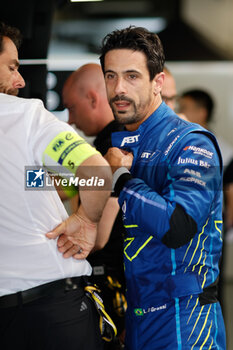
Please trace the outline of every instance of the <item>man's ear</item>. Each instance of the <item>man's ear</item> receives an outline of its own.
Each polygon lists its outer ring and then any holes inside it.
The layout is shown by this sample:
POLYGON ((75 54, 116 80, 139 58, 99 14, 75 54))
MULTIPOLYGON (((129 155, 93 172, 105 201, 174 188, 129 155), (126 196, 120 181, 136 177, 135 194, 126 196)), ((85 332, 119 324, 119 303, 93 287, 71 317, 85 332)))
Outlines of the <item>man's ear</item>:
POLYGON ((157 74, 156 75, 153 80, 154 84, 154 94, 157 95, 161 92, 163 83, 165 78, 165 76, 164 72, 161 72, 157 74))
POLYGON ((89 106, 90 104, 91 108, 95 109, 97 105, 98 101, 98 94, 93 90, 89 90, 88 94, 87 95, 89 102, 89 106))

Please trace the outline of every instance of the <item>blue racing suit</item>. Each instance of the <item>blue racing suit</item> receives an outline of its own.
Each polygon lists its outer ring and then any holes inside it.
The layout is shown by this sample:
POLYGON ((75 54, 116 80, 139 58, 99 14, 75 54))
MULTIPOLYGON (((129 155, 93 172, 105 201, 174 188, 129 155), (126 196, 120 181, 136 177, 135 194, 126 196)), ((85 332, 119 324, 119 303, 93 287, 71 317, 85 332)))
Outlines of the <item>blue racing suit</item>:
POLYGON ((131 170, 132 178, 124 182, 119 192, 119 203, 122 209, 124 223, 127 233, 124 240, 124 258, 127 287, 126 350, 169 350, 226 349, 225 340, 225 330, 220 306, 216 294, 222 243, 222 164, 220 152, 215 138, 212 134, 198 125, 181 119, 163 102, 156 111, 133 132, 124 131, 111 134, 113 146, 133 152, 134 158, 131 170))

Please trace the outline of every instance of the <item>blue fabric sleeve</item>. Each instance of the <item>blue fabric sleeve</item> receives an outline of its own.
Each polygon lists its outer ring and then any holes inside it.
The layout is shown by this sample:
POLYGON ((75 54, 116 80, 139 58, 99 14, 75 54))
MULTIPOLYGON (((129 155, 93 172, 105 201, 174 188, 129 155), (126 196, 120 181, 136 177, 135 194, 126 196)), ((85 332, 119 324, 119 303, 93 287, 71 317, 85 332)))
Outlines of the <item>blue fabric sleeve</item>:
MULTIPOLYGON (((154 186, 149 186, 141 179, 135 178, 126 182, 119 196, 119 203, 122 208, 126 225, 137 224, 142 231, 155 236, 161 240, 164 236, 171 228, 171 217, 178 203, 184 210, 184 215, 188 215, 196 222, 198 231, 204 225, 211 211, 211 207, 217 191, 221 190, 221 172, 219 155, 212 141, 206 135, 199 133, 192 133, 185 136, 179 144, 174 148, 169 157, 163 165, 163 184, 159 191, 155 191, 152 187, 156 188, 156 181, 161 182, 161 174, 155 174, 154 179, 154 186)), ((174 235, 179 230, 180 224, 180 210, 179 212, 179 221, 176 226, 176 219, 173 214, 173 223, 174 235)), ((182 227, 182 231, 188 232, 191 227, 182 227)), ((185 219, 183 225, 189 225, 185 219)))

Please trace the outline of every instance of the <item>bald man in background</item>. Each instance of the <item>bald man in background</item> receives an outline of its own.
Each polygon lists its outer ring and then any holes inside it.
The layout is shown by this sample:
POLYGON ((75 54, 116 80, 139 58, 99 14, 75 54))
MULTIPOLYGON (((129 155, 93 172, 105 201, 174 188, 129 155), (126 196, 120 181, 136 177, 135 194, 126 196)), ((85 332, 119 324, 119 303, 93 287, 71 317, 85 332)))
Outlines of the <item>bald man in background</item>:
POLYGON ((175 80, 173 76, 169 70, 168 71, 167 67, 164 67, 165 78, 161 93, 163 101, 173 110, 175 110, 177 97, 177 93, 175 80))
POLYGON ((63 103, 69 112, 69 117, 68 124, 74 124, 79 129, 83 131, 86 136, 97 136, 97 140, 94 141, 94 144, 99 151, 103 154, 105 154, 111 142, 111 132, 122 130, 122 127, 115 121, 110 107, 108 103, 105 88, 103 74, 99 65, 97 64, 91 63, 82 66, 70 75, 66 81, 63 88, 63 103))
MULTIPOLYGON (((71 74, 65 82, 62 93, 64 106, 68 109, 69 113, 68 124, 73 124, 79 129, 83 131, 86 136, 95 136, 94 145, 103 156, 111 146, 111 133, 117 131, 122 131, 124 127, 114 120, 113 114, 108 102, 103 74, 100 65, 91 63, 82 66, 71 74)), ((101 289, 106 309, 117 326, 119 336, 124 329, 124 309, 127 304, 122 301, 125 285, 123 262, 123 239, 124 229, 117 199, 112 197, 108 201, 99 224, 95 252, 87 257, 93 268, 92 282, 96 283, 101 289), (113 301, 116 292, 118 292, 120 304, 117 314, 114 310, 113 301), (116 280, 123 287, 114 288, 113 284, 117 285, 116 280), (110 238, 108 239, 110 233, 110 238)), ((105 343, 105 349, 119 349, 119 344, 109 344, 105 343)))
MULTIPOLYGON (((175 80, 172 74, 169 69, 165 66, 163 70, 163 71, 165 74, 164 85, 163 83, 161 94, 162 99, 172 110, 176 112, 177 102, 178 97, 175 80)), ((177 113, 178 116, 183 119, 188 121, 188 119, 185 114, 181 113, 177 113)))

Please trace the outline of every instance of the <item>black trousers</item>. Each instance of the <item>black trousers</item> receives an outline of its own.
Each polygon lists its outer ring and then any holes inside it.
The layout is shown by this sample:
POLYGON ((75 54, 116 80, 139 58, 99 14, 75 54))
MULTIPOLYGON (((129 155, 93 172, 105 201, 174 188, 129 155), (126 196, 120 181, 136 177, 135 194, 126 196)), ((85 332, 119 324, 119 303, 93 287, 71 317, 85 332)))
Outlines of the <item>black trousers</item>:
POLYGON ((82 288, 68 291, 59 291, 51 296, 44 297, 32 302, 12 307, 4 308, 0 308, 0 348, 6 350, 20 349, 29 350, 62 350, 66 349, 73 350, 103 350, 103 342, 100 335, 98 314, 93 303, 84 293, 82 288))

